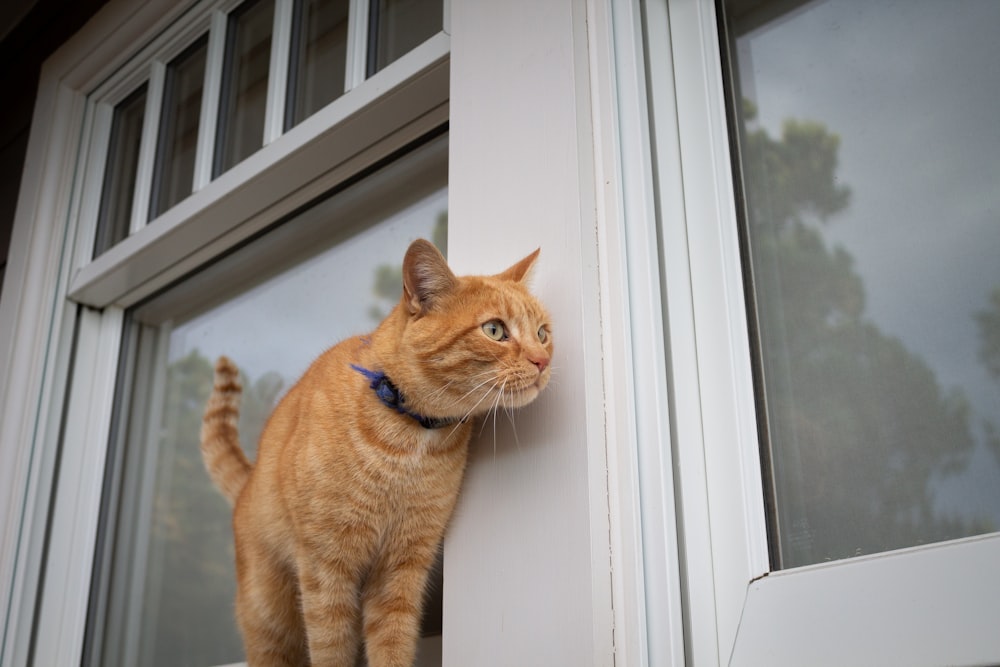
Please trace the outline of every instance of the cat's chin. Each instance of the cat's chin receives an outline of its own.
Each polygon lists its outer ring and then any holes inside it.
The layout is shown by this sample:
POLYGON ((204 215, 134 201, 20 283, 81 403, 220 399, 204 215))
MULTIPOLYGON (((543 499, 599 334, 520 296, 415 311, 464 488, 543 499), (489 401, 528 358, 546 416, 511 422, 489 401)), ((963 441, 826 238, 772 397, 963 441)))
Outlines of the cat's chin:
POLYGON ((541 392, 541 388, 536 383, 520 389, 506 391, 502 403, 509 408, 518 408, 526 406, 535 400, 541 392))

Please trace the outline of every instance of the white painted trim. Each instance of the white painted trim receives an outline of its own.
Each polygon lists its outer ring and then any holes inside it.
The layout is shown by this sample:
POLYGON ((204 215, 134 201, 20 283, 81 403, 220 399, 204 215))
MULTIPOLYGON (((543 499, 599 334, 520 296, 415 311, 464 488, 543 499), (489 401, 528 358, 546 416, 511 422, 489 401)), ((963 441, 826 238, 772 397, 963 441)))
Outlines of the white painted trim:
POLYGON ((635 622, 644 621, 640 661, 626 660, 625 664, 684 665, 684 637, 673 477, 672 439, 670 429, 667 363, 663 323, 664 309, 660 282, 661 276, 652 157, 641 10, 638 0, 614 0, 611 4, 616 82, 616 91, 611 95, 617 104, 621 198, 623 207, 626 284, 630 327, 630 357, 620 362, 632 371, 632 399, 635 418, 635 449, 630 458, 632 503, 638 504, 641 538, 635 568, 641 568, 639 599, 627 599, 625 603, 641 609, 645 614, 635 622))
POLYGON ((1000 535, 995 534, 941 544, 881 554, 775 573, 748 586, 746 607, 733 652, 731 665, 812 666, 820 667, 856 664, 885 665, 994 665, 1000 663, 1000 578, 996 574, 1000 556, 1000 535))
POLYGON ((48 74, 74 90, 96 92, 98 101, 115 102, 128 94, 142 79, 147 68, 132 59, 147 48, 153 53, 173 37, 175 31, 185 29, 196 12, 187 13, 195 7, 211 3, 207 0, 147 0, 141 4, 130 0, 111 0, 86 25, 51 56, 44 67, 48 74), (134 61, 140 72, 136 73, 127 66, 134 61), (112 83, 118 76, 122 78, 117 86, 112 83))
POLYGON ((345 66, 345 92, 349 91, 358 86, 366 80, 367 61, 369 0, 350 0, 349 11, 345 66))
POLYGON ((739 623, 747 583, 768 570, 763 496, 749 359, 749 347, 738 246, 714 5, 710 2, 684 2, 671 0, 646 3, 652 112, 655 135, 667 320, 675 463, 679 491, 687 660, 694 664, 717 664, 728 660, 739 623))
POLYGON ((65 283, 64 259, 67 246, 67 220, 76 149, 81 131, 83 98, 44 76, 40 84, 28 147, 29 160, 25 163, 0 306, 0 376, 6 379, 0 386, 0 517, 0 607, 4 630, 0 642, 0 662, 7 665, 27 654, 31 617, 24 605, 33 599, 37 584, 38 560, 44 539, 47 505, 54 456, 49 447, 58 435, 57 415, 61 415, 61 391, 67 370, 62 323, 68 313, 58 302, 59 285, 65 283))
POLYGON ((64 431, 59 466, 68 474, 60 475, 51 519, 50 540, 37 623, 45 639, 34 645, 34 665, 74 665, 80 663, 90 589, 90 575, 96 537, 96 518, 99 514, 105 458, 109 435, 122 322, 122 310, 110 309, 102 313, 82 308, 78 324, 77 348, 66 421, 71 427, 64 431))
MULTIPOLYGON (((616 637, 632 630, 615 625, 611 531, 609 479, 610 440, 628 426, 607 421, 622 395, 606 395, 603 356, 613 351, 602 321, 602 300, 621 298, 621 293, 601 295, 603 261, 621 261, 617 247, 601 247, 598 236, 599 216, 617 216, 615 204, 599 201, 597 172, 607 164, 596 154, 592 59, 607 58, 606 48, 590 51, 587 4, 571 0, 513 0, 503 3, 454 0, 451 5, 452 66, 449 180, 449 257, 459 274, 497 270, 541 246, 532 284, 552 314, 555 345, 553 381, 536 403, 516 413, 516 430, 498 418, 495 441, 491 424, 472 446, 470 466, 445 546, 444 666, 561 665, 608 667, 617 663, 616 637)), ((611 273, 605 285, 614 286, 619 274, 611 273)), ((599 122, 602 140, 610 126, 599 122)))
POLYGON ((155 60, 150 66, 146 103, 141 136, 129 233, 134 234, 145 226, 149 218, 155 160, 159 131, 161 110, 166 76, 166 64, 155 60))
POLYGON ((263 144, 264 147, 282 135, 284 127, 285 103, 289 76, 288 67, 292 36, 293 10, 293 0, 275 0, 268 83, 266 101, 263 144))
POLYGON ((206 53, 205 73, 193 178, 193 192, 199 191, 211 182, 217 132, 219 111, 225 55, 226 33, 228 22, 228 15, 219 9, 211 12, 209 35, 206 53))
POLYGON ((596 157, 596 183, 601 274, 604 379, 607 420, 612 579, 615 626, 615 662, 623 665, 682 664, 684 646, 674 509, 667 394, 667 377, 663 334, 650 140, 647 115, 640 7, 633 0, 588 3, 588 17, 596 157), (649 469, 641 472, 640 461, 649 469))

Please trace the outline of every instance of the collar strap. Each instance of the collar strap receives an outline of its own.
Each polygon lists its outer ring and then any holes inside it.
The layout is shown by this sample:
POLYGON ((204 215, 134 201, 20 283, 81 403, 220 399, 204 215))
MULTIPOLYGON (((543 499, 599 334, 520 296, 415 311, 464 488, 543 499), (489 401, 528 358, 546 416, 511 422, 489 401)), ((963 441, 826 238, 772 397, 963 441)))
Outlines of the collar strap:
POLYGON ((351 368, 366 377, 370 382, 370 387, 382 404, 415 420, 425 429, 435 429, 465 421, 458 417, 446 418, 427 417, 409 410, 405 405, 405 398, 402 393, 382 371, 373 371, 351 363, 351 368))

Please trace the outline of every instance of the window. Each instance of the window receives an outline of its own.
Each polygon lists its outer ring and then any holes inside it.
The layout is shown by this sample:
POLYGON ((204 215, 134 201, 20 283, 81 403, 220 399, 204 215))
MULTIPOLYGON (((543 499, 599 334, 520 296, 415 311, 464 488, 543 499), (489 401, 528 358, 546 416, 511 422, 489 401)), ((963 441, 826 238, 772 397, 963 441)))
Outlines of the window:
MULTIPOLYGON (((206 64, 207 38, 201 38, 167 65, 163 93, 164 105, 161 113, 149 219, 155 218, 189 195, 192 191, 195 165, 200 110, 202 105, 203 85, 206 64)), ((111 169, 117 169, 117 165, 112 164, 111 169)))
POLYGON ((128 235, 132 216, 133 199, 147 93, 147 87, 145 83, 115 108, 108 150, 108 161, 113 167, 106 169, 101 208, 98 219, 98 233, 94 255, 98 256, 128 235))
POLYGON ((263 145, 268 81, 268 67, 270 62, 274 13, 274 0, 259 0, 245 3, 230 14, 227 29, 227 39, 222 77, 223 81, 219 113, 215 175, 227 170, 245 158, 263 145))
POLYGON ((345 92, 347 57, 349 1, 325 2, 321 0, 304 0, 295 4, 296 11, 293 23, 293 45, 291 53, 289 85, 285 123, 286 130, 345 92))
POLYGON ((695 664, 993 664, 1000 648, 987 626, 996 622, 994 562, 1000 552, 995 483, 977 484, 995 475, 990 443, 997 395, 981 330, 989 328, 996 269, 987 259, 1000 245, 995 225, 988 222, 992 190, 981 179, 996 167, 993 135, 973 100, 997 98, 997 79, 985 65, 997 49, 980 23, 995 23, 992 5, 970 3, 944 13, 933 3, 761 2, 650 2, 646 3, 647 52, 671 391, 671 442, 677 493, 686 661, 695 664))
POLYGON ((371 23, 374 39, 372 39, 368 66, 370 72, 377 72, 390 64, 425 39, 441 29, 443 6, 441 2, 433 0, 374 0, 371 4, 374 19, 371 23))
MULTIPOLYGON (((98 548, 103 557, 91 599, 89 664, 220 665, 242 660, 242 646, 232 613, 235 584, 230 508, 204 472, 199 445, 200 419, 211 387, 214 359, 225 353, 240 365, 244 387, 239 434, 251 460, 262 426, 279 399, 322 351, 343 338, 370 330, 390 311, 401 293, 401 260, 409 241, 422 236, 445 248, 447 215, 447 143, 439 138, 347 189, 312 204, 254 242, 128 312, 117 402, 122 408, 113 433, 103 512, 107 529, 98 548)), ((431 635, 421 646, 421 665, 440 664, 440 604, 429 609, 424 632, 431 635)), ((440 598, 440 571, 434 589, 440 598)))
POLYGON ((991 65, 1000 55, 991 27, 1000 23, 1000 8, 989 2, 965 2, 959 11, 932 3, 809 2, 779 13, 771 5, 729 0, 724 4, 732 59, 732 127, 738 141, 743 230, 757 334, 757 373, 769 487, 775 565, 794 567, 1000 530, 1000 372, 1000 262, 999 196, 991 178, 1000 168, 1000 144, 989 109, 1000 96, 1000 76, 991 65))
POLYGON ((173 36, 162 39, 137 60, 149 59, 147 79, 114 108, 94 257, 103 253, 148 222, 158 217, 290 129, 443 30, 442 0, 373 3, 370 15, 364 4, 335 0, 249 0, 237 5, 228 2, 210 12, 202 8, 199 20, 177 23, 173 36), (155 124, 151 150, 142 151, 144 126, 155 124), (148 205, 148 209, 133 214, 132 207, 148 205), (143 174, 151 168, 150 181, 143 174))
MULTIPOLYGON (((205 666, 235 659, 232 632, 212 625, 222 639, 206 652, 194 628, 180 629, 168 622, 189 589, 167 574, 201 557, 182 539, 191 533, 163 531, 163 517, 185 516, 177 499, 211 499, 206 490, 172 487, 186 472, 174 394, 170 348, 196 316, 190 290, 221 257, 244 258, 256 247, 249 283, 285 274, 292 285, 298 266, 321 248, 337 253, 336 243, 362 228, 381 229, 405 246, 411 235, 431 233, 438 209, 425 230, 394 216, 428 197, 443 205, 447 149, 442 137, 448 122, 450 39, 440 30, 370 78, 349 76, 348 91, 325 103, 319 100, 294 128, 282 134, 294 2, 277 0, 269 22, 231 0, 208 0, 192 6, 153 0, 132 11, 109 11, 77 42, 70 43, 72 76, 55 66, 54 104, 38 103, 47 148, 40 173, 25 181, 40 196, 28 198, 32 224, 30 266, 16 265, 17 286, 28 276, 46 288, 25 289, 33 311, 18 310, 17 327, 35 327, 36 335, 17 335, 36 353, 18 357, 16 375, 26 379, 25 410, 8 408, 13 397, 4 390, 4 414, 24 414, 14 440, 33 443, 19 452, 9 497, 5 487, 3 564, 16 574, 3 582, 6 613, 2 647, 4 664, 107 664, 164 660, 174 650, 205 666), (260 66, 251 56, 249 80, 226 68, 226 34, 236 55, 258 53, 268 41, 266 125, 260 144, 233 141, 241 160, 214 179, 211 173, 217 142, 233 119, 219 119, 226 77, 249 84, 233 87, 235 118, 258 103, 260 66), (348 202, 357 210, 351 230, 314 217, 348 202), (314 211, 308 252, 275 240, 307 228, 308 211, 314 211), (405 161, 419 145, 437 158, 405 161), (239 40, 248 20, 255 39, 239 40)), ((203 310, 240 298, 237 284, 209 281, 215 301, 203 310)), ((367 46, 367 18, 352 14, 348 31, 363 53, 367 46)), ((383 263, 399 251, 386 244, 373 251, 383 263)), ((221 595, 204 605, 232 615, 221 595)), ((435 665, 440 629, 424 655, 435 665)), ((286 375, 300 370, 276 357, 286 375)), ((209 532, 205 545, 225 535, 209 532)), ((343 332, 326 333, 330 344, 343 332)), ((353 326, 365 327, 367 312, 353 326)), ((4 417, 5 432, 16 424, 4 417)))

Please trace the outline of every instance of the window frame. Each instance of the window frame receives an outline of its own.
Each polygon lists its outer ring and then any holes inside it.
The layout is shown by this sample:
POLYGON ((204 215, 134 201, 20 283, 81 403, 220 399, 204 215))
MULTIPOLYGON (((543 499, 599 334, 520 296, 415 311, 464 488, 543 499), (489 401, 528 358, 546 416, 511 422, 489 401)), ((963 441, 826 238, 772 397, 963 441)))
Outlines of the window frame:
POLYGON ((788 570, 770 570, 743 279, 737 234, 737 222, 716 7, 712 0, 649 0, 645 2, 647 57, 659 198, 664 293, 666 297, 676 463, 683 567, 686 655, 691 664, 981 664, 996 661, 1000 653, 995 600, 1000 596, 1000 578, 990 575, 1000 555, 1000 533, 788 570))
MULTIPOLYGON (((100 502, 125 308, 189 271, 212 254, 235 245, 308 200, 370 166, 448 120, 450 50, 448 33, 441 32, 299 125, 211 183, 205 183, 192 195, 147 225, 140 195, 133 204, 132 235, 97 258, 91 259, 113 106, 144 81, 162 77, 164 54, 181 51, 208 28, 233 1, 175 3, 163 0, 146 3, 138 11, 125 0, 114 0, 45 64, 39 88, 11 248, 13 256, 3 288, 0 363, 6 377, 19 379, 0 389, 1 414, 22 417, 2 420, 2 549, 0 553, 0 589, 5 621, 0 649, 4 664, 76 664, 80 660, 100 502), (191 228, 191 220, 206 220, 206 214, 228 219, 222 227, 191 228), (161 257, 155 271, 134 273, 147 257, 161 257), (154 50, 160 59, 135 57, 154 50)), ((139 169, 150 169, 158 119, 146 113, 139 169)), ((147 97, 147 110, 157 108, 162 84, 156 81, 147 97)), ((202 118, 210 101, 207 89, 203 97, 202 118)), ((136 179, 148 188, 149 174, 136 179)))
MULTIPOLYGON (((5 393, 0 408, 28 416, 17 425, 4 421, 4 442, 27 443, 28 456, 3 495, 4 546, 6 622, 2 648, 4 664, 75 664, 80 661, 96 528, 124 309, 190 270, 204 258, 247 237, 295 206, 447 119, 450 127, 449 244, 458 248, 453 266, 459 273, 501 268, 542 244, 544 258, 535 274, 536 290, 559 319, 559 344, 567 357, 559 372, 564 388, 518 414, 517 435, 500 424, 502 457, 489 461, 490 446, 481 441, 446 547, 444 664, 467 664, 471 654, 492 662, 611 665, 630 656, 644 665, 642 562, 632 429, 634 389, 626 339, 603 355, 604 345, 629 327, 612 321, 628 298, 617 155, 614 19, 602 2, 444 3, 444 32, 360 85, 373 100, 396 103, 355 109, 339 104, 350 125, 369 139, 346 133, 358 152, 332 166, 326 148, 337 145, 321 112, 206 186, 93 262, 87 249, 95 230, 79 224, 81 210, 97 210, 83 159, 96 135, 98 114, 88 114, 86 93, 97 88, 140 46, 164 32, 193 5, 154 0, 137 10, 126 0, 114 0, 47 64, 28 153, 35 158, 25 175, 13 247, 52 261, 17 264, 16 302, 6 296, 0 306, 17 326, 18 356, 13 356, 14 331, 3 330, 1 362, 26 381, 26 394, 5 393), (208 210, 228 219, 207 230, 189 230, 185 216, 208 210), (282 205, 238 201, 257 194, 247 184, 272 186, 282 205), (540 93, 553 97, 542 124, 522 101, 540 93), (515 43, 543 66, 525 68, 522 59, 495 57, 515 43), (417 118, 399 117, 401 103, 410 94, 425 105, 417 118), (323 178, 306 179, 294 166, 324 161, 323 178), (427 71, 416 62, 446 45, 446 53, 427 71), (358 120, 366 112, 373 124, 395 128, 384 137, 358 120), (283 181, 265 168, 279 162, 292 177, 283 181), (594 234, 598 219, 612 221, 601 241, 594 234), (161 263, 153 271, 146 265, 141 250, 161 263), (613 375, 615 390, 605 388, 604 373, 613 375), (490 523, 495 509, 505 514, 499 525, 490 523), (41 405, 31 405, 24 396, 41 396, 41 405), (524 556, 545 553, 545 563, 524 556), (514 502, 496 503, 498 492, 514 502)), ((5 447, 3 457, 24 451, 5 447)))

